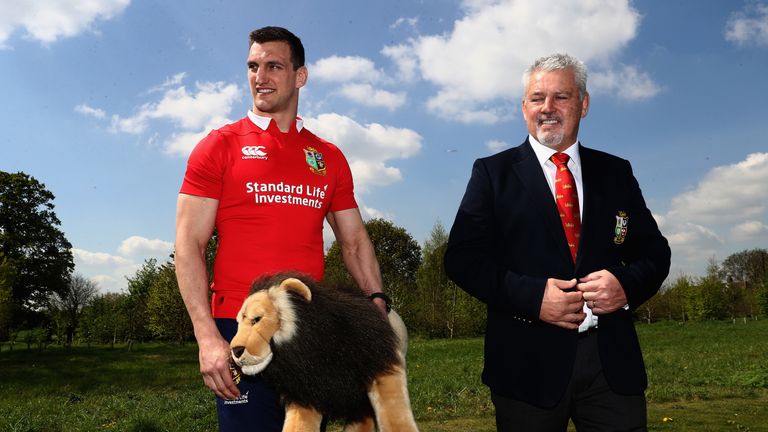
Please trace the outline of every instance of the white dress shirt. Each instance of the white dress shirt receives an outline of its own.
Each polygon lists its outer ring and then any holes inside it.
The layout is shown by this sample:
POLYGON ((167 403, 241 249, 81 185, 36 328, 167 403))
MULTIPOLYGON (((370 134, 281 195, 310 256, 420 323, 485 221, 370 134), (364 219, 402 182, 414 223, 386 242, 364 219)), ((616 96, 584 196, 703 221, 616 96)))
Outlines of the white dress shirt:
MULTIPOLYGON (((538 142, 533 136, 529 135, 529 140, 547 180, 552 193, 553 200, 556 200, 555 184, 556 172, 556 166, 549 158, 558 151, 538 142)), ((583 201, 584 191, 582 177, 581 163, 578 149, 580 144, 577 139, 576 143, 570 146, 564 151, 570 158, 568 162, 568 167, 572 174, 577 188, 580 215, 580 219, 583 220, 583 201)), ((585 331, 591 327, 597 327, 598 317, 592 313, 591 309, 587 306, 585 301, 583 309, 587 316, 583 322, 579 325, 579 332, 585 331)))

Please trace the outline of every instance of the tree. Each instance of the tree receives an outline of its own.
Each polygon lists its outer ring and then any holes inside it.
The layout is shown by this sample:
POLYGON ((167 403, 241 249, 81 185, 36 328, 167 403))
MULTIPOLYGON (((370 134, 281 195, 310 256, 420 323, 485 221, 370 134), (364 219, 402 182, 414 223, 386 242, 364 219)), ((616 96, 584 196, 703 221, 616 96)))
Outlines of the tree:
POLYGON ((635 313, 636 317, 644 320, 649 324, 657 320, 666 313, 671 314, 667 307, 670 299, 668 286, 662 286, 658 293, 640 306, 635 313))
POLYGON ((149 329, 159 339, 182 343, 193 338, 193 330, 191 321, 188 315, 179 290, 173 263, 164 263, 159 269, 156 277, 150 286, 147 307, 149 319, 149 329))
POLYGON ((12 287, 15 274, 15 270, 9 260, 0 251, 0 341, 9 339, 10 333, 10 325, 12 321, 13 304, 12 297, 12 287))
POLYGON ((70 348, 74 339, 75 332, 82 316, 83 310, 88 303, 96 294, 98 289, 95 283, 80 275, 76 274, 71 279, 66 289, 62 292, 52 294, 50 300, 49 307, 57 327, 57 334, 65 337, 64 344, 70 348))
POLYGON ((753 249, 751 250, 746 250, 730 255, 722 262, 721 266, 722 272, 728 281, 741 281, 753 286, 760 286, 768 277, 768 250, 764 249, 753 249))
POLYGON ((689 292, 687 313, 692 320, 701 320, 722 319, 727 316, 728 302, 725 284, 720 278, 719 267, 714 259, 711 259, 707 268, 707 275, 697 281, 689 292))
POLYGON ((205 255, 206 259, 206 265, 209 281, 210 284, 213 280, 213 274, 215 259, 218 248, 218 233, 215 228, 214 231, 206 247, 205 255))
MULTIPOLYGON (((416 280, 416 273, 419 267, 421 258, 421 251, 419 245, 405 229, 395 226, 392 222, 381 219, 372 219, 364 223, 380 265, 383 282, 385 292, 391 297, 393 305, 407 322, 409 312, 406 306, 413 301, 416 280)), ((338 242, 334 241, 325 258, 325 281, 330 284, 353 282, 344 265, 338 242)))
POLYGON ((483 304, 466 293, 448 278, 445 272, 443 258, 447 247, 448 235, 439 220, 433 228, 430 237, 426 240, 422 249, 423 256, 421 265, 417 273, 417 300, 414 306, 418 329, 428 336, 437 337, 471 336, 481 334, 485 324, 486 312, 483 304))
POLYGON ((125 335, 131 342, 137 340, 141 341, 149 337, 147 306, 151 286, 158 277, 160 269, 155 258, 144 260, 144 263, 136 272, 133 277, 127 278, 128 284, 128 295, 124 300, 123 306, 132 318, 128 323, 127 334, 125 335))
POLYGON ((731 255, 724 260, 721 265, 721 273, 727 284, 728 296, 733 302, 730 309, 732 317, 741 316, 753 316, 759 313, 758 299, 761 287, 768 279, 768 251, 764 249, 753 249, 739 252, 731 255))
POLYGON ((760 310, 763 315, 768 315, 768 278, 763 283, 758 289, 756 295, 757 300, 757 304, 760 310))
POLYGON ((131 309, 127 307, 129 295, 124 293, 105 293, 94 297, 84 310, 78 330, 79 337, 88 344, 93 343, 111 344, 114 348, 115 342, 129 337, 128 334, 131 323, 137 319, 131 315, 131 309))
POLYGON ((22 172, 14 174, 0 171, 0 252, 7 258, 11 260, 16 271, 11 288, 12 301, 18 306, 33 310, 44 306, 51 293, 66 291, 70 275, 74 268, 71 246, 60 229, 60 222, 55 214, 53 205, 54 195, 42 184, 32 177, 22 172))
POLYGON ((695 297, 693 282, 689 276, 681 274, 672 282, 668 291, 663 293, 664 297, 669 299, 670 320, 675 316, 679 316, 680 320, 684 322, 690 318, 687 314, 687 310, 693 307, 688 304, 695 297))
POLYGON ((417 301, 414 307, 417 315, 416 322, 418 328, 429 336, 441 336, 447 333, 452 337, 455 324, 455 315, 457 299, 457 286, 447 278, 444 270, 443 261, 444 251, 448 236, 441 224, 437 222, 433 228, 429 238, 425 241, 422 251, 422 262, 417 273, 417 284, 418 290, 417 301))

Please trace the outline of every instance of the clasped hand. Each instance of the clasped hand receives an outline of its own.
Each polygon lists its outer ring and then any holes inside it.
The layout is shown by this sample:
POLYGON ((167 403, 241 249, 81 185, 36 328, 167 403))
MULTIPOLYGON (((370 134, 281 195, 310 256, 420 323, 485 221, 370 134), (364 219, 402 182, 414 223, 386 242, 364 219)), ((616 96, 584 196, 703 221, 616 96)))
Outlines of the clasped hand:
POLYGON ((568 329, 577 329, 587 316, 583 309, 585 302, 594 314, 598 315, 610 313, 626 305, 627 299, 623 288, 615 276, 606 270, 601 270, 590 274, 580 279, 564 280, 549 278, 546 284, 539 317, 542 321, 568 329))

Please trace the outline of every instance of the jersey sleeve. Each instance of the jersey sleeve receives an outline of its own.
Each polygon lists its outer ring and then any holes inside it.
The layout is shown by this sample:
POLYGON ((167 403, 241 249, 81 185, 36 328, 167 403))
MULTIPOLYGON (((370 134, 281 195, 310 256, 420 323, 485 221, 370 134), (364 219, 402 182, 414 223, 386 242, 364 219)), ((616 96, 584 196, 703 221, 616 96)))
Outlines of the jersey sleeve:
POLYGON ((181 188, 180 193, 220 200, 222 196, 226 154, 226 145, 220 132, 213 131, 199 142, 190 155, 181 188))
POLYGON ((348 163, 342 152, 337 149, 339 160, 339 166, 336 190, 335 191, 329 210, 332 212, 340 211, 358 207, 354 195, 354 190, 352 174, 348 163))

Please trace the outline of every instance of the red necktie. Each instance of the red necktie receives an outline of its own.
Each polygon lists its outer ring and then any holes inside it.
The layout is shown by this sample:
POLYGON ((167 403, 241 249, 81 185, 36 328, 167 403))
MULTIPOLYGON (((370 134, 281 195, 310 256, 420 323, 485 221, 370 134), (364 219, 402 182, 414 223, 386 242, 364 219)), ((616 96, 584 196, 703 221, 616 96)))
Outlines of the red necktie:
POLYGON ((578 245, 580 233, 580 215, 579 208, 578 193, 574 179, 567 165, 570 158, 566 153, 555 153, 550 158, 557 168, 555 182, 556 203, 559 211, 568 244, 572 257, 575 263, 578 249, 578 245))

